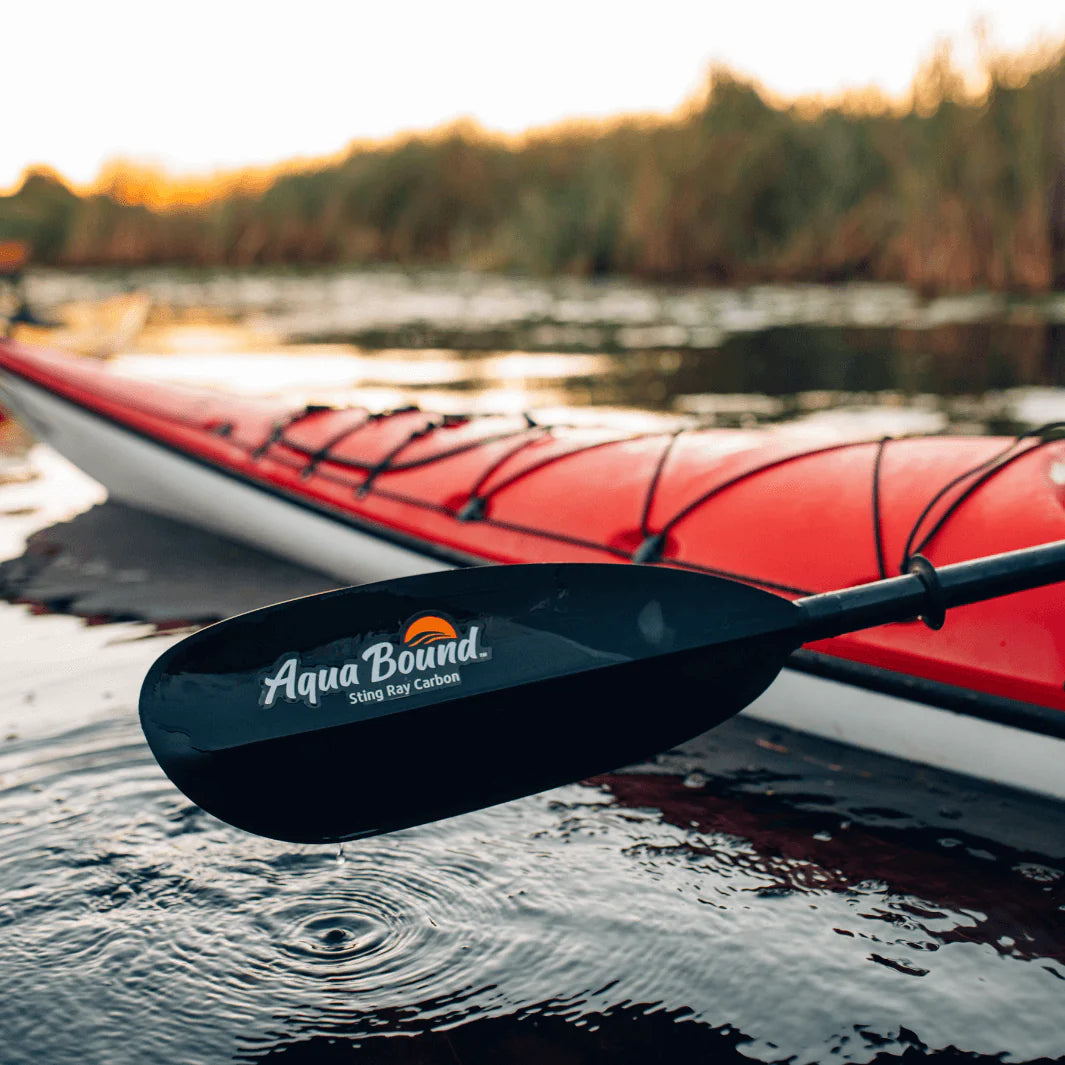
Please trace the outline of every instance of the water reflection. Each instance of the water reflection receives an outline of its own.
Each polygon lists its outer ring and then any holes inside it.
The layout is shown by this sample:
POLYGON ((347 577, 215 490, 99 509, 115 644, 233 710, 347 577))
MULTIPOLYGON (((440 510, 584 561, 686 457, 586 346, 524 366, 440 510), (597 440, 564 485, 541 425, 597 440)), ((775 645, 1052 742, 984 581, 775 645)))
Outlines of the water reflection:
POLYGON ((568 1065, 640 1065, 662 1059, 664 1052, 679 1060, 744 1065, 752 1060, 738 1049, 748 1040, 728 1025, 715 1029, 692 1021, 688 1010, 668 1011, 647 1003, 620 1007, 606 1014, 574 1015, 565 1003, 551 1001, 537 1004, 513 1016, 473 1019, 445 1031, 417 1031, 415 1025, 405 1025, 402 1013, 392 1018, 368 1018, 364 1031, 347 1024, 326 1033, 292 1037, 289 1042, 244 1050, 234 1060, 262 1065, 332 1065, 355 1060, 382 1065, 416 1061, 422 1065, 487 1065, 492 1062, 505 1062, 509 1065, 539 1065, 546 1062, 564 1062, 568 1065), (386 1028, 404 1035, 383 1037, 373 1031, 386 1028))
MULTIPOLYGON (((112 1062, 336 1060, 341 1051, 383 1061, 433 1061, 450 1046, 462 1061, 513 1060, 635 1060, 652 1049, 662 1060, 696 1052, 714 1060, 885 1061, 908 1050, 928 1057, 954 1046, 974 1060, 1051 1058, 1059 1048, 1055 1011, 1065 970, 1057 911, 1062 904, 1060 859, 1010 845, 995 827, 996 799, 941 775, 915 782, 831 766, 832 745, 810 743, 784 758, 789 736, 739 721, 713 734, 714 753, 685 747, 671 757, 702 766, 703 785, 667 765, 647 766, 421 829, 350 845, 339 869, 332 849, 288 847, 241 835, 187 805, 158 773, 129 723, 114 719, 0 747, 0 843, 2 1024, 14 1062, 98 1059, 112 1062)), ((1021 800, 1010 812, 1018 825, 1046 824, 1047 807, 1021 800)))
POLYGON ((74 614, 95 621, 144 620, 165 628, 213 621, 278 601, 333 588, 337 582, 261 552, 254 551, 162 517, 150 515, 112 501, 96 505, 65 522, 47 525, 28 534, 22 554, 0 563, 0 595, 9 600, 32 605, 36 610, 74 614))
MULTIPOLYGON (((763 286, 744 291, 653 288, 623 282, 537 281, 432 272, 193 274, 157 271, 121 276, 155 296, 157 312, 132 352, 118 362, 124 373, 262 394, 292 390, 301 398, 391 406, 414 401, 447 412, 583 407, 640 410, 732 427, 803 419, 823 410, 916 409, 923 417, 904 421, 905 431, 1015 432, 1065 415, 1065 300, 1058 296, 1031 298, 979 295, 923 301, 904 289, 881 286, 763 286)), ((62 298, 105 296, 120 283, 107 274, 37 276, 35 289, 45 306, 60 306, 62 298)))
POLYGON ((566 421, 583 408, 597 413, 599 421, 615 420, 620 410, 657 416, 659 426, 682 421, 733 428, 827 419, 825 412, 845 412, 863 436, 866 423, 894 433, 945 431, 1012 434, 1065 416, 1065 332, 1058 326, 1045 326, 1042 347, 1032 346, 1030 337, 1013 349, 1005 345, 980 358, 967 336, 983 327, 958 327, 957 345, 935 354, 908 348, 904 333, 842 333, 825 328, 776 330, 729 339, 719 350, 634 352, 625 355, 506 352, 472 354, 435 349, 427 351, 367 350, 339 345, 240 354, 128 355, 113 359, 117 371, 131 376, 261 396, 283 396, 294 401, 364 404, 381 410, 413 403, 446 413, 551 412, 566 421))

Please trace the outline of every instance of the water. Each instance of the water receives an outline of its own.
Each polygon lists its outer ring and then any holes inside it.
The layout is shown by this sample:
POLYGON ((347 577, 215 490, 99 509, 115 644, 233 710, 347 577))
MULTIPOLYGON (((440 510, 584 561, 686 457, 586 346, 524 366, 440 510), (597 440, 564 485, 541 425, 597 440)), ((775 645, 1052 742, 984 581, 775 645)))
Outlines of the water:
POLYGON ((744 290, 644 286, 625 281, 537 280, 383 268, 376 271, 259 272, 155 270, 89 274, 41 272, 29 277, 28 294, 43 314, 54 315, 72 302, 113 298, 133 286, 156 300, 156 323, 185 323, 178 342, 161 329, 148 330, 131 354, 176 351, 185 357, 169 371, 188 380, 217 381, 223 373, 229 386, 259 392, 294 386, 290 355, 302 355, 304 389, 333 398, 351 389, 381 407, 413 399, 445 411, 595 408, 598 419, 606 408, 696 417, 703 423, 733 426, 810 419, 880 431, 1011 431, 1065 416, 1065 293, 1026 297, 987 293, 924 300, 903 287, 874 284, 759 286, 744 290), (256 350, 254 373, 240 356, 256 350), (222 340, 218 325, 240 323, 222 340))
MULTIPOLYGON (((151 661, 183 633, 210 619, 331 585, 328 578, 106 501, 97 485, 8 425, 0 427, 0 638, 0 1063, 307 1062, 531 1062, 762 1061, 766 1062, 1047 1061, 1065 1056, 1065 835, 1062 806, 738 720, 652 763, 435 825, 337 847, 295 847, 251 837, 200 814, 162 776, 143 743, 134 711, 140 680, 151 661)), ((788 300, 748 295, 749 316, 780 336, 750 328, 744 356, 728 356, 728 345, 600 351, 375 348, 284 343, 292 334, 278 323, 313 303, 314 278, 189 278, 158 275, 178 308, 117 362, 132 372, 301 396, 362 390, 455 403, 587 406, 587 416, 663 420, 691 416, 693 395, 733 397, 701 418, 807 425, 844 417, 861 427, 1014 423, 1059 403, 1055 324, 1028 311, 1025 346, 1015 344, 1018 307, 959 302, 965 330, 1001 331, 1008 375, 981 391, 989 368, 976 360, 955 378, 972 391, 928 388, 965 360, 931 343, 948 326, 920 326, 928 345, 920 387, 901 388, 850 318, 772 325, 788 300), (811 330, 841 354, 827 364, 789 354, 788 329, 811 330), (624 374, 630 361, 665 393, 645 399, 624 374), (213 328, 189 324, 180 307, 207 303, 213 328), (773 377, 790 358, 794 377, 773 377)), ((513 341, 526 307, 566 291, 565 322, 603 319, 656 328, 686 306, 725 305, 737 295, 495 282, 516 308, 506 326, 513 341)), ((333 277, 338 289, 388 287, 448 308, 470 282, 435 279, 421 295, 409 278, 333 277)), ((933 313, 903 293, 864 293, 880 310, 885 350, 897 352, 904 329, 883 314, 933 313)), ((379 295, 376 317, 404 330, 411 311, 379 295)), ((811 294, 821 308, 865 306, 852 292, 811 294)), ((120 280, 47 277, 47 284, 104 288, 120 280)))

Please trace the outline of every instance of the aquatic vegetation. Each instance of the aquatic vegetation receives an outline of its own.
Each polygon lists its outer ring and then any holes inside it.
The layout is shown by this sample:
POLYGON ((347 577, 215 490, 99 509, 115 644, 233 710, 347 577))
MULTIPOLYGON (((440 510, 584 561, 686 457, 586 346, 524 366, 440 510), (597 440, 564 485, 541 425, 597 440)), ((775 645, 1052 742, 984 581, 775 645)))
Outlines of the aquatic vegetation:
POLYGON ((831 104, 770 101, 756 85, 723 69, 711 69, 703 92, 676 116, 566 125, 510 141, 489 135, 469 122, 383 144, 354 146, 341 160, 228 176, 200 186, 130 164, 114 164, 92 194, 76 195, 52 172, 32 170, 14 195, 0 198, 0 238, 28 240, 39 263, 77 265, 347 263, 448 264, 538 274, 627 275, 743 284, 763 280, 835 281, 858 278, 907 282, 928 291, 980 287, 1041 290, 1065 283, 1065 159, 1058 135, 1065 113, 1065 59, 1061 53, 1036 57, 985 56, 984 87, 975 93, 942 50, 917 74, 906 109, 859 96, 831 104))

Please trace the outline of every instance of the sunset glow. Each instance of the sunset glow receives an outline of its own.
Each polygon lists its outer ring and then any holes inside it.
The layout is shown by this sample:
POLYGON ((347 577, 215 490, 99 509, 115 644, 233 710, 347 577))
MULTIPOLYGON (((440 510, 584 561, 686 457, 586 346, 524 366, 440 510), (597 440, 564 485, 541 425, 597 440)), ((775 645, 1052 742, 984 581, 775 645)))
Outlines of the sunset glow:
POLYGON ((578 4, 549 0, 528 9, 506 9, 473 0, 450 4, 338 5, 309 0, 297 7, 189 2, 161 9, 115 0, 92 4, 20 5, 5 14, 5 74, 13 106, 6 115, 0 187, 13 186, 28 165, 50 165, 81 188, 113 180, 120 198, 158 205, 199 201, 223 171, 225 188, 246 182, 254 192, 281 162, 340 154, 355 140, 386 138, 408 130, 428 130, 467 116, 489 131, 511 135, 568 119, 598 119, 622 113, 669 114, 701 90, 710 63, 723 63, 760 81, 775 98, 863 90, 903 97, 919 67, 945 38, 954 39, 963 66, 975 59, 974 24, 983 16, 994 47, 1010 51, 1065 39, 1065 8, 1045 0, 905 2, 875 9, 825 0, 799 5, 726 5, 686 0, 664 0, 653 8, 592 0, 578 4))

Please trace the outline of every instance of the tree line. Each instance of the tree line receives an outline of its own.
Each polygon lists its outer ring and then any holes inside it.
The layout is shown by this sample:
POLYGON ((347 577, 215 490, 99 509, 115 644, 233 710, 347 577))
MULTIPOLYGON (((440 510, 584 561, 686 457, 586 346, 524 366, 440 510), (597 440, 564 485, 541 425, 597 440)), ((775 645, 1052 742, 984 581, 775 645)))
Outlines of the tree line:
POLYGON ((1001 58, 988 62, 986 92, 971 94, 944 51, 917 75, 909 107, 776 104, 753 83, 719 68, 708 75, 706 92, 673 117, 562 127, 509 142, 465 124, 383 145, 359 146, 340 159, 244 186, 233 181, 201 202, 160 207, 137 201, 116 171, 107 186, 80 196, 48 170, 29 171, 16 193, 0 198, 0 239, 25 241, 36 263, 74 267, 184 264, 197 266, 435 264, 535 274, 630 275, 649 279, 737 284, 771 281, 892 280, 935 292, 983 287, 1037 291, 1065 287, 1065 53, 1035 63, 1001 58))

